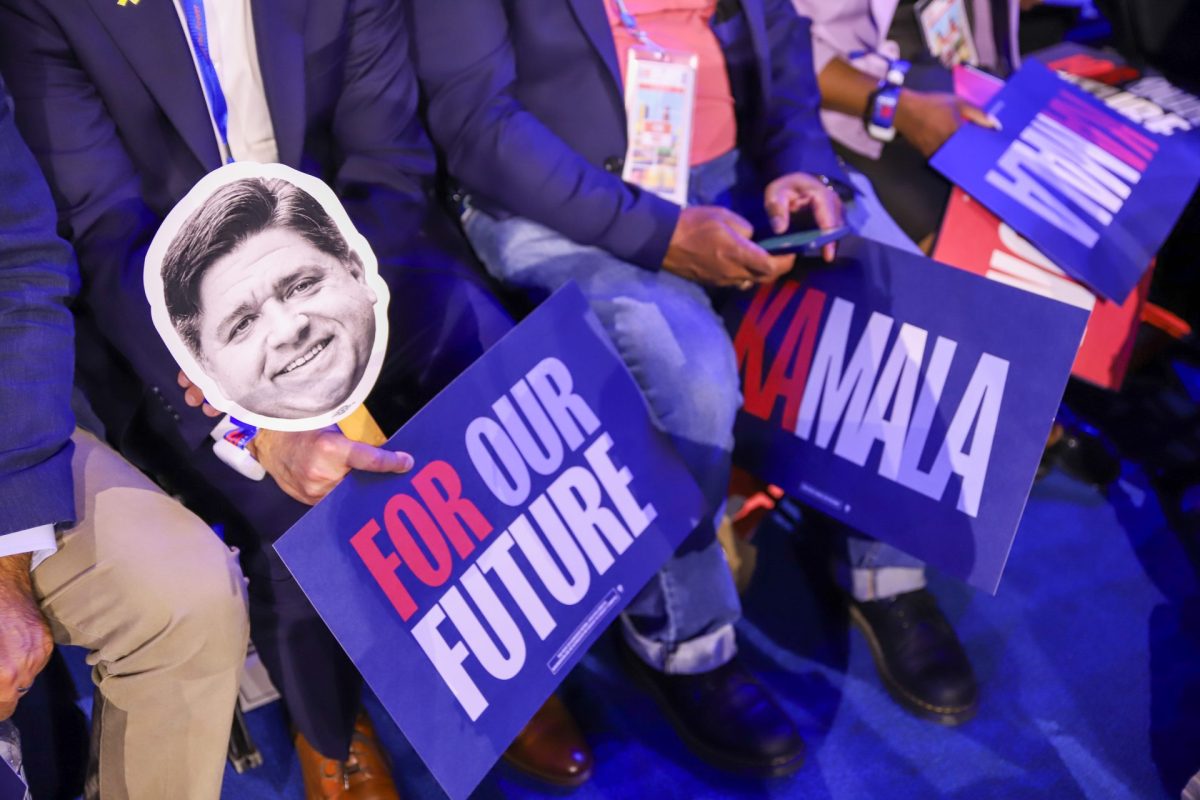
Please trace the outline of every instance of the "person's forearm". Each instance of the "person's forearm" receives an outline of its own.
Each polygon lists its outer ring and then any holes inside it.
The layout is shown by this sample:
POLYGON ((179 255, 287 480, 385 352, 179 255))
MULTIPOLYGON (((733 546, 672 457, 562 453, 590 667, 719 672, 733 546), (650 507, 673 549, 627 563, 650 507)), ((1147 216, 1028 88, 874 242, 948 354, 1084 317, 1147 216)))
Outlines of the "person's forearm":
POLYGON ((823 108, 861 117, 866 114, 871 95, 879 85, 878 79, 856 68, 842 58, 838 57, 830 61, 818 76, 823 108))
MULTIPOLYGON (((861 118, 866 116, 871 97, 879 86, 879 79, 861 71, 839 57, 829 62, 818 77, 822 98, 822 107, 828 110, 837 111, 861 118)), ((913 130, 920 122, 922 101, 925 97, 922 93, 907 89, 901 89, 896 109, 895 124, 896 130, 908 139, 913 130)))

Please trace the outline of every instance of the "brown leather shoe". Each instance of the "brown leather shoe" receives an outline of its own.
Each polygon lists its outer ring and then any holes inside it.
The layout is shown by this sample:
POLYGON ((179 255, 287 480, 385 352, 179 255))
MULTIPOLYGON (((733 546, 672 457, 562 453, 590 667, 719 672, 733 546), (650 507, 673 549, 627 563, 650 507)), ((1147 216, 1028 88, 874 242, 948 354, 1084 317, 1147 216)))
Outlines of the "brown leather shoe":
POLYGON ((591 777, 594 762, 590 748, 566 706, 556 694, 551 696, 527 724, 503 755, 506 761, 522 771, 553 785, 567 787, 578 787, 591 777))
POLYGON ((356 721, 348 758, 344 761, 327 758, 315 750, 299 732, 295 737, 295 744, 301 767, 307 800, 400 800, 400 796, 395 786, 372 725, 365 713, 360 713, 356 721))

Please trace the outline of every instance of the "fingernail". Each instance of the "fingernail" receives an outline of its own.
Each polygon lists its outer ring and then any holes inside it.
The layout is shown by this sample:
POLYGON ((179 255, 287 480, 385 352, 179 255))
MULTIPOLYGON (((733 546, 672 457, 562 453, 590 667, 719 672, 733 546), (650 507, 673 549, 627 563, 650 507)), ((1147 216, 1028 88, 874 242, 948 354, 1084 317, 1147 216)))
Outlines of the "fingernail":
POLYGON ((405 453, 401 453, 399 459, 399 465, 402 470, 411 470, 414 464, 414 460, 412 456, 405 453))
POLYGON ((988 118, 991 125, 994 129, 999 131, 1004 129, 1000 120, 994 115, 989 113, 988 118))

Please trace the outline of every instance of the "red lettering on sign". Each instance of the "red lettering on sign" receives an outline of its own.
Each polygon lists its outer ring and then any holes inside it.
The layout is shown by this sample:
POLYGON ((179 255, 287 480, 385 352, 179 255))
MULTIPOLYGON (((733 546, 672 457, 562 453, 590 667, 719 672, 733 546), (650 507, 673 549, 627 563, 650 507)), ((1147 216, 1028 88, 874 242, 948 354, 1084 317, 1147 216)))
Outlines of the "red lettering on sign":
POLYGON ((395 552, 384 555, 374 539, 382 531, 376 520, 369 520, 349 541, 375 580, 403 620, 407 621, 415 612, 417 608, 411 595, 397 576, 396 571, 400 565, 400 559, 395 552))
POLYGON ((461 479, 451 465, 444 461, 434 461, 425 466, 412 480, 413 485, 459 556, 465 558, 476 548, 464 529, 463 522, 469 527, 477 540, 482 541, 495 529, 472 501, 463 497, 461 479))
POLYGON ((799 307, 790 322, 782 344, 772 366, 763 390, 766 414, 763 418, 768 419, 778 397, 784 397, 784 408, 781 426, 788 431, 795 431, 800 406, 809 373, 821 316, 826 300, 826 293, 810 288, 804 295, 799 307))
POLYGON ((1158 147, 1157 143, 1128 124, 1114 125, 1111 119, 1072 94, 1064 92, 1060 96, 1051 100, 1045 113, 1051 118, 1112 154, 1140 172, 1144 172, 1158 147))
POLYGON ((396 494, 388 502, 384 511, 384 521, 387 532, 403 562, 416 577, 428 586, 434 587, 442 585, 450 576, 453 565, 446 539, 424 507, 413 498, 404 494, 396 494), (404 518, 412 524, 424 545, 425 551, 414 537, 404 518))
POLYGON ((774 286, 762 284, 756 292, 742 320, 734 339, 734 346, 739 371, 744 373, 743 386, 744 408, 747 412, 768 420, 771 404, 767 403, 764 411, 763 382, 763 362, 767 336, 799 289, 799 284, 794 282, 783 282, 776 297, 768 304, 774 286))
POLYGON ((736 334, 734 345, 740 371, 744 367, 743 391, 745 412, 768 421, 779 398, 784 397, 784 409, 781 424, 785 429, 794 430, 813 354, 820 319, 826 300, 825 293, 812 289, 807 290, 789 324, 765 382, 762 378, 766 339, 802 285, 795 282, 784 282, 774 298, 769 298, 774 287, 764 286, 758 290, 736 334))

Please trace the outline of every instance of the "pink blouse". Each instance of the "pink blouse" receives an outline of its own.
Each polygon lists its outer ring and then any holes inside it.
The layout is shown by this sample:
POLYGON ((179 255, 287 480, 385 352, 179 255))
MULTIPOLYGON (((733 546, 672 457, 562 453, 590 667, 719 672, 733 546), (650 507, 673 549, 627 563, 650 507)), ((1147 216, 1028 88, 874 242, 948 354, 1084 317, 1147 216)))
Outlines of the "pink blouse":
MULTIPOLYGON (((732 150, 736 144, 737 130, 733 97, 723 53, 710 25, 718 0, 625 0, 627 8, 652 41, 665 49, 690 52, 698 56, 698 66, 690 159, 691 166, 707 162, 732 150)), ((628 52, 638 42, 621 22, 615 0, 595 0, 604 4, 612 30, 623 81, 626 73, 628 52)))

